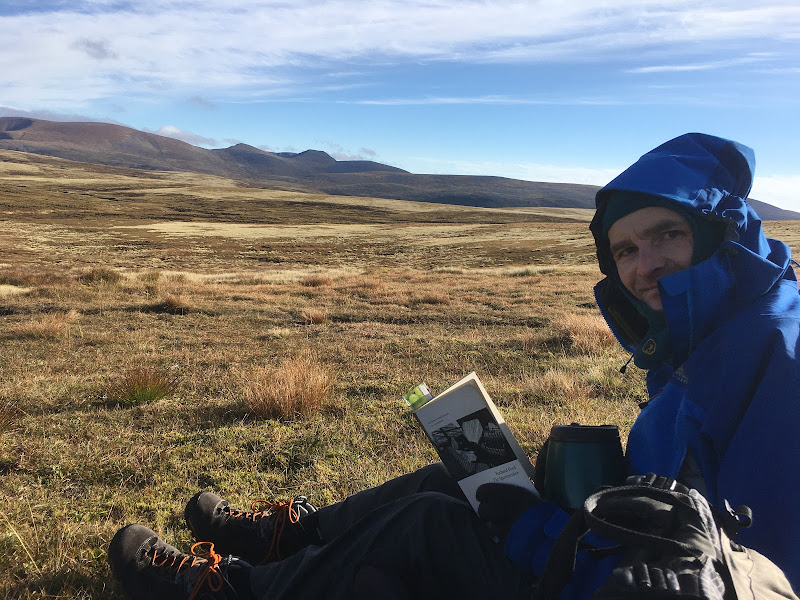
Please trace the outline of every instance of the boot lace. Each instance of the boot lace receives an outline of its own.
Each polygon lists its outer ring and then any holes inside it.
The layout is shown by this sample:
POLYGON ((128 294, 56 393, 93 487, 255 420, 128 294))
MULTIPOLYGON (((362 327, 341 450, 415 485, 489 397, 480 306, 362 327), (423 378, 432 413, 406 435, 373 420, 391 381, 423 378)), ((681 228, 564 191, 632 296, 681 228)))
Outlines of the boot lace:
POLYGON ((223 579, 218 566, 223 557, 214 551, 214 544, 210 542, 198 542, 192 545, 189 555, 161 552, 157 549, 153 552, 152 561, 153 566, 174 571, 176 575, 182 573, 190 572, 196 565, 198 569, 189 582, 194 583, 194 588, 187 600, 194 600, 202 589, 204 584, 214 593, 219 592, 223 584, 223 579))
POLYGON ((300 514, 293 501, 285 501, 273 502, 261 499, 252 501, 249 512, 227 506, 225 509, 231 516, 248 520, 260 525, 263 519, 267 519, 266 523, 272 523, 272 530, 269 548, 265 558, 271 557, 274 551, 277 559, 282 560, 280 549, 280 539, 287 523, 294 524, 299 521, 300 514))

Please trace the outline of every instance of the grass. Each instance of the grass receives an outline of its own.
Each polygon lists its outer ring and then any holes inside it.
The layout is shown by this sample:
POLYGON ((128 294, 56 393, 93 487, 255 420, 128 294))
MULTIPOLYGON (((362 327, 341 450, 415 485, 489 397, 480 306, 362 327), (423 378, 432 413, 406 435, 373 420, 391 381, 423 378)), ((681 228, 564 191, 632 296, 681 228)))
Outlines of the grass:
POLYGON ((62 338, 69 335, 72 329, 72 324, 78 319, 79 315, 76 310, 72 309, 64 312, 47 313, 36 317, 31 320, 17 324, 11 330, 12 335, 21 338, 28 338, 41 340, 62 338))
POLYGON ((133 407, 156 402, 173 394, 177 388, 178 378, 171 370, 152 366, 135 366, 111 382, 107 387, 105 395, 110 404, 125 407, 133 407))
POLYGON ((147 310, 154 312, 160 312, 181 315, 185 314, 191 310, 191 305, 186 295, 182 294, 163 293, 156 302, 147 306, 147 310))
POLYGON ((305 324, 309 325, 324 324, 328 319, 328 314, 324 309, 308 308, 302 310, 300 316, 305 324))
POLYGON ((277 367, 256 367, 241 376, 241 385, 246 407, 257 419, 286 419, 318 413, 328 399, 333 386, 334 380, 330 370, 310 352, 306 350, 296 356, 284 358, 277 367))
POLYGON ((115 270, 104 266, 95 266, 77 277, 78 281, 85 284, 115 284, 120 282, 123 278, 122 274, 115 270))
MULTIPOLYGON (((435 460, 435 454, 400 396, 422 380, 437 392, 475 369, 532 460, 554 423, 617 423, 624 439, 644 397, 643 375, 632 367, 622 376, 618 369, 627 359, 593 309, 592 285, 600 278, 585 221, 543 221, 537 213, 322 196, 251 188, 216 178, 102 168, 0 151, 0 190, 5 212, 0 227, 0 284, 22 290, 0 296, 0 503, 0 598, 122 599, 105 562, 108 543, 120 526, 141 521, 182 549, 191 541, 182 519, 184 503, 200 489, 213 489, 241 507, 254 498, 283 499, 302 492, 320 506, 435 460), (281 406, 256 412, 258 398, 281 406)), ((766 224, 793 234, 799 240, 797 223, 766 224)))
POLYGON ((0 400, 0 434, 7 429, 14 423, 15 417, 15 412, 11 403, 6 400, 0 400))
POLYGON ((333 281, 332 277, 325 274, 318 274, 312 274, 302 277, 300 281, 302 285, 310 287, 314 287, 325 286, 330 285, 333 281))

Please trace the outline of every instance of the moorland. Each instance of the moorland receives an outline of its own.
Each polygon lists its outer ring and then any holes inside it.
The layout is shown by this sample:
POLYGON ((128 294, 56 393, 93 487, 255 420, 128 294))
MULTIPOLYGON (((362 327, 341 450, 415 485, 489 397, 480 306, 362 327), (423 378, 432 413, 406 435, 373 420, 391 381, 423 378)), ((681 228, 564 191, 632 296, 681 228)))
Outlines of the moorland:
MULTIPOLYGON (((554 423, 619 424, 624 439, 645 395, 641 371, 618 372, 627 359, 595 309, 591 286, 599 279, 586 210, 531 208, 494 209, 264 189, 217 176, 99 166, 4 150, 0 152, 0 418, 0 594, 5 598, 122 598, 110 578, 105 549, 116 530, 128 522, 143 522, 182 549, 191 539, 181 517, 185 503, 199 489, 212 489, 244 508, 254 498, 283 499, 301 492, 321 506, 437 459, 400 396, 422 380, 437 392, 473 369, 478 373, 532 460, 554 423)), ((800 223, 778 220, 764 224, 768 232, 800 251, 800 223)))

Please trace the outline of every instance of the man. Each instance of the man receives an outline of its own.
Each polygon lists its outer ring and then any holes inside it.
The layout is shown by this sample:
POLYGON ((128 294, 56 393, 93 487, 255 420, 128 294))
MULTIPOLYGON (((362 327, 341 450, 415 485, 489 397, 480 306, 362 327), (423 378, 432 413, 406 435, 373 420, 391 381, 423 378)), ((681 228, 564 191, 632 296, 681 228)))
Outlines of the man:
POLYGON ((598 210, 591 227, 597 242, 599 263, 607 278, 597 286, 596 297, 609 325, 640 367, 648 369, 647 380, 650 401, 638 417, 629 436, 627 453, 633 473, 652 472, 679 479, 698 490, 716 507, 726 499, 734 506, 745 504, 754 509, 754 526, 741 532, 738 541, 764 553, 784 569, 795 586, 800 585, 800 517, 791 504, 800 491, 800 442, 796 434, 800 421, 800 344, 800 296, 787 245, 765 238, 758 215, 745 203, 753 177, 754 157, 749 147, 696 133, 679 137, 652 151, 601 190, 597 197, 598 210))
MULTIPOLYGON (((754 525, 736 540, 772 558, 796 586, 800 585, 800 519, 792 503, 800 493, 800 435, 800 368, 797 350, 800 330, 800 299, 787 245, 764 237, 759 219, 745 201, 753 179, 753 151, 734 142, 702 134, 687 134, 665 143, 646 155, 597 193, 597 211, 591 225, 604 278, 595 288, 597 302, 611 329, 639 367, 646 370, 650 399, 631 430, 626 453, 632 474, 656 473, 677 479, 701 492, 714 506, 747 504, 754 510, 754 525)), ((278 510, 243 513, 207 491, 195 497, 186 508, 187 521, 199 539, 212 539, 222 551, 267 564, 258 567, 209 553, 201 561, 180 553, 141 525, 120 530, 109 548, 112 568, 132 598, 154 597, 185 598, 209 584, 214 598, 249 597, 255 598, 330 597, 411 598, 524 597, 534 577, 541 574, 549 549, 568 517, 558 506, 512 486, 491 483, 479 489, 480 513, 505 545, 494 544, 487 528, 468 507, 457 486, 440 465, 433 465, 303 516, 287 505, 278 510)), ((578 560, 582 575, 574 578, 561 597, 586 598, 608 573, 609 565, 578 560)))
MULTIPOLYGON (((590 227, 595 237, 599 265, 606 278, 594 288, 598 306, 621 344, 632 353, 633 362, 647 371, 649 400, 630 431, 626 453, 632 474, 652 472, 677 479, 700 491, 713 505, 751 506, 755 524, 738 535, 737 541, 766 555, 783 569, 794 586, 800 586, 800 516, 792 505, 800 492, 800 438, 795 434, 800 424, 800 345, 800 299, 787 245, 764 237, 757 214, 745 202, 751 186, 754 163, 752 150, 734 142, 701 134, 685 134, 649 152, 596 194, 597 211, 590 227)), ((505 547, 516 561, 541 570, 543 541, 533 530, 559 530, 534 511, 514 524, 505 547)))

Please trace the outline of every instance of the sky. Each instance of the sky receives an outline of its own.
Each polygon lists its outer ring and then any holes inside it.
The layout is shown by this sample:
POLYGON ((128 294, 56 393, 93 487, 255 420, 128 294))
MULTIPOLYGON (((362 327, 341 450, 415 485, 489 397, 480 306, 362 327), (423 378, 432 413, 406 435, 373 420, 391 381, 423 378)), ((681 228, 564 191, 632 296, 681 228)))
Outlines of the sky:
POLYGON ((519 179, 603 185, 650 149, 684 132, 699 131, 735 140, 755 149, 757 166, 751 197, 800 212, 800 4, 795 0, 532 0, 520 2, 497 0, 0 0, 0 116, 20 115, 56 120, 111 122, 183 140, 209 149, 243 142, 269 151, 324 150, 338 159, 371 159, 418 173, 493 175, 519 179))

